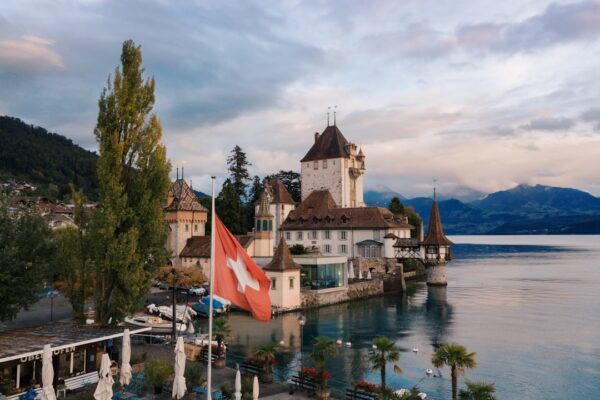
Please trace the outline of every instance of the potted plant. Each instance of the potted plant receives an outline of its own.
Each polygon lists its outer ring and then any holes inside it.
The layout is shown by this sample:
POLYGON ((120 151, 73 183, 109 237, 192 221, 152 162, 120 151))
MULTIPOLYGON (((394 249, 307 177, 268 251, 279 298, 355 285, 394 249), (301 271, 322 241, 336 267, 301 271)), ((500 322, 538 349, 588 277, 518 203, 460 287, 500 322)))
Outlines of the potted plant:
POLYGON ((363 380, 358 382, 354 385, 355 389, 359 390, 364 392, 375 393, 379 391, 379 389, 376 384, 365 381, 363 380))
POLYGON ((213 321, 213 329, 212 329, 214 338, 217 342, 217 346, 216 353, 217 357, 213 364, 215 368, 225 368, 225 355, 223 349, 223 343, 225 339, 229 337, 231 330, 228 320, 224 317, 219 317, 213 321))
POLYGON ((275 363, 275 359, 277 354, 281 351, 281 347, 278 343, 274 342, 270 342, 261 346, 254 354, 254 360, 261 364, 263 368, 263 373, 261 376, 261 380, 266 383, 269 383, 273 381, 272 371, 272 367, 275 363))
POLYGON ((322 399, 325 400, 329 399, 330 395, 330 391, 327 385, 327 381, 329 380, 330 376, 325 369, 326 361, 330 358, 334 357, 338 355, 338 349, 333 339, 325 336, 318 336, 313 341, 313 348, 310 354, 311 359, 319 370, 319 389, 317 392, 317 396, 322 399))
POLYGON ((145 365, 144 372, 145 378, 148 383, 154 387, 154 393, 161 393, 163 384, 174 373, 173 366, 167 361, 163 359, 155 358, 148 361, 145 365))

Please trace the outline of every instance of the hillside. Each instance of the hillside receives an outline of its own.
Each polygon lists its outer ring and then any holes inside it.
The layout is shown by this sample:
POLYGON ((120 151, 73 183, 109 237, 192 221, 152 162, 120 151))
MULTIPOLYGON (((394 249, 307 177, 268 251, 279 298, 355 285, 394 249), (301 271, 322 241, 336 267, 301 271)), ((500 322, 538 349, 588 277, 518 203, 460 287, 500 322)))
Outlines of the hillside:
POLYGON ((5 116, 0 116, 0 180, 7 179, 16 179, 25 181, 38 185, 37 194, 61 198, 70 193, 69 184, 82 189, 92 201, 98 198, 98 186, 95 168, 97 155, 80 147, 67 138, 57 134, 48 132, 43 128, 29 125, 17 118, 5 116))
MULTIPOLYGON (((446 233, 451 234, 600 234, 600 199, 580 190, 539 185, 533 186, 520 185, 512 189, 492 193, 480 200, 465 203, 455 199, 439 200, 439 206, 446 233)), ((414 198, 402 200, 403 204, 414 207, 426 222, 429 220, 432 198, 414 198)))

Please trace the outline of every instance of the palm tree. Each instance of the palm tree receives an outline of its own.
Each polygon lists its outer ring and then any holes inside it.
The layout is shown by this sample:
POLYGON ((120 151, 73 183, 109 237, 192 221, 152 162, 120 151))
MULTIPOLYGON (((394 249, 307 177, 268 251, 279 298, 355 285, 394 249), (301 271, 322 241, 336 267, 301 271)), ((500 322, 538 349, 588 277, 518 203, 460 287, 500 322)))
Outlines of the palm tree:
POLYGON ((496 397, 494 396, 495 390, 495 385, 482 382, 472 382, 466 381, 467 390, 461 389, 458 396, 458 400, 496 400, 496 397))
POLYGON ((338 355, 338 349, 334 341, 330 337, 324 336, 317 336, 313 341, 313 348, 310 357, 314 363, 320 370, 321 382, 320 382, 322 391, 326 389, 325 369, 325 365, 328 358, 334 357, 338 355))
POLYGON ((275 342, 271 342, 260 346, 254 354, 254 358, 258 361, 262 363, 264 367, 264 372, 263 381, 268 382, 272 381, 272 366, 275 360, 276 355, 281 351, 281 346, 275 342))
MULTIPOLYGON (((381 386, 382 390, 386 390, 386 367, 388 362, 397 362, 400 358, 400 349, 395 344, 395 343, 386 337, 381 336, 374 339, 373 344, 374 348, 368 359, 374 370, 379 370, 381 377, 381 386)), ((394 372, 398 373, 402 373, 401 368, 395 364, 393 366, 394 372)))
POLYGON ((213 320, 213 325, 212 332, 214 337, 217 342, 217 354, 218 358, 221 358, 223 341, 230 335, 231 329, 228 320, 224 317, 220 317, 213 320))
POLYGON ((474 358, 476 353, 468 353, 465 347, 456 343, 445 343, 436 350, 432 357, 432 361, 433 365, 439 368, 445 366, 451 366, 452 390, 452 399, 457 400, 457 379, 459 374, 464 374, 465 368, 472 368, 476 366, 476 362, 474 358))

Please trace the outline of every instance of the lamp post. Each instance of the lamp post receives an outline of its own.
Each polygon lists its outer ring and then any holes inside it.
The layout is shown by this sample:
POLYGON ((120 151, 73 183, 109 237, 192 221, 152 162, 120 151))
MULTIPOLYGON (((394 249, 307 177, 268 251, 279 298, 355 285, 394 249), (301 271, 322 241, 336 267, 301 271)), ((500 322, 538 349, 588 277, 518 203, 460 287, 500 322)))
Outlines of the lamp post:
POLYGON ((172 285, 172 330, 173 328, 172 341, 175 346, 175 344, 177 339, 176 320, 176 277, 175 260, 173 260, 172 265, 172 269, 171 271, 173 276, 172 285))
POLYGON ((52 292, 49 292, 46 296, 50 298, 51 307, 50 308, 50 321, 53 322, 53 300, 56 295, 52 292))
POLYGON ((300 314, 297 319, 298 323, 300 327, 300 357, 301 355, 300 364, 301 368, 300 375, 301 380, 303 377, 303 354, 302 350, 303 340, 303 330, 304 326, 306 323, 306 319, 304 315, 300 314))

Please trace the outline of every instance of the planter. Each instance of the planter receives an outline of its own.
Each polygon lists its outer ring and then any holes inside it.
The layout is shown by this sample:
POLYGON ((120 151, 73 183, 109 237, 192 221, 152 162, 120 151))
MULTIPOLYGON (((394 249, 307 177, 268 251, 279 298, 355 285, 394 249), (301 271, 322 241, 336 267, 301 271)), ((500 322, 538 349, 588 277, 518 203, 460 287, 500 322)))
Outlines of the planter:
POLYGON ((225 367, 226 363, 226 362, 225 358, 218 358, 214 360, 212 365, 214 368, 221 369, 225 367))
POLYGON ((273 377, 272 373, 268 373, 268 374, 263 372, 260 377, 261 382, 266 383, 272 383, 273 381, 273 377))
POLYGON ((144 363, 139 363, 131 366, 132 370, 132 373, 136 373, 143 372, 144 370, 144 363))
POLYGON ((329 388, 326 388, 322 389, 318 389, 316 392, 316 394, 318 398, 324 400, 328 400, 330 397, 330 390, 329 388))

